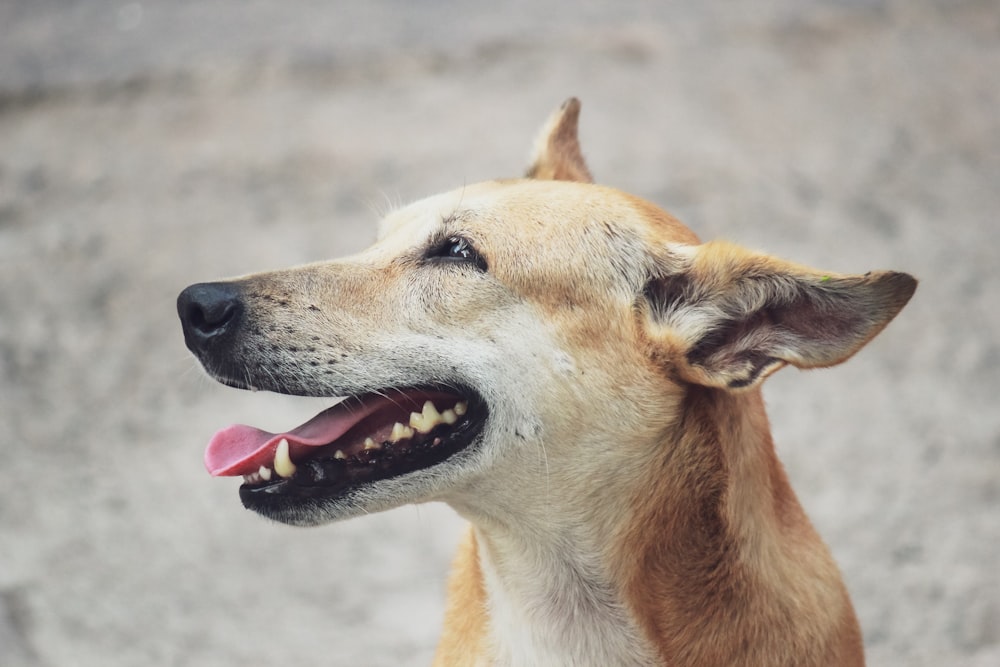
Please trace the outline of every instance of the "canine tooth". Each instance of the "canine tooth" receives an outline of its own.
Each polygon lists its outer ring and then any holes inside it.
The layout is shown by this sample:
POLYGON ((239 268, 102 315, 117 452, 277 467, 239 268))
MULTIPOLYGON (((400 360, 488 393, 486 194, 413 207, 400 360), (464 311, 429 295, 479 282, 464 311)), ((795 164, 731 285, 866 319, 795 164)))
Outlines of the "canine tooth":
POLYGON ((382 449, 381 444, 377 443, 370 437, 367 437, 364 442, 364 450, 378 450, 382 449))
POLYGON ((458 418, 456 412, 452 409, 448 409, 441 413, 441 418, 444 423, 450 425, 454 424, 458 418))
POLYGON ((264 481, 270 481, 272 472, 270 468, 262 465, 259 470, 256 474, 264 481))
POLYGON ((399 440, 412 438, 414 434, 413 429, 398 422, 396 422, 393 427, 389 440, 394 443, 399 441, 399 440))
POLYGON ((334 454, 334 458, 340 460, 345 460, 347 457, 343 451, 338 449, 334 454))
POLYGON ((458 402, 454 407, 454 411, 457 416, 461 416, 465 415, 467 411, 467 407, 468 407, 466 402, 458 402))
POLYGON ((274 464, 274 470, 281 478, 290 478, 295 472, 296 468, 295 464, 291 461, 289 451, 289 444, 287 439, 282 438, 279 442, 275 453, 274 464))

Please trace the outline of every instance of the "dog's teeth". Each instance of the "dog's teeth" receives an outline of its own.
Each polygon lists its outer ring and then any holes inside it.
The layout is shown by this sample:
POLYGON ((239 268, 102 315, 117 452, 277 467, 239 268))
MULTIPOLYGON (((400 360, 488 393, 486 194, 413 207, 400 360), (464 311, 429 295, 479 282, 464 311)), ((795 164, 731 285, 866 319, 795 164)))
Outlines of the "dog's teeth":
POLYGON ((441 415, 432 401, 427 400, 423 407, 423 415, 426 420, 431 421, 439 422, 441 415))
POLYGON ((340 460, 345 460, 347 457, 343 451, 338 449, 334 454, 334 458, 340 460))
POLYGON ((432 442, 432 446, 437 446, 441 444, 442 440, 440 437, 435 437, 432 442))
POLYGON ((404 439, 408 439, 413 437, 414 433, 413 429, 398 422, 396 422, 389 437, 390 442, 394 443, 404 439))
POLYGON ((260 474, 256 472, 250 474, 244 475, 243 478, 244 483, 251 484, 255 484, 260 482, 261 480, 260 474))
POLYGON ((378 450, 382 449, 382 445, 375 442, 371 437, 367 437, 364 442, 364 450, 378 450))
POLYGON ((422 413, 411 413, 409 422, 411 427, 423 434, 428 433, 439 424, 442 423, 442 416, 438 411, 432 401, 428 400, 423 407, 422 413))
POLYGON ((275 453, 274 464, 274 470, 281 478, 290 478, 296 471, 296 465, 290 460, 289 445, 287 439, 282 438, 279 442, 275 453))
POLYGON ((457 422, 458 417, 454 409, 448 409, 441 413, 441 420, 446 424, 451 425, 457 422))
POLYGON ((462 416, 466 414, 467 410, 467 403, 463 402, 457 402, 453 409, 454 413, 458 416, 462 416))
POLYGON ((270 481, 272 473, 271 469, 267 467, 262 465, 259 469, 257 475, 264 481, 270 481))
POLYGON ((421 430, 423 423, 423 417, 422 413, 414 412, 410 414, 409 422, 409 426, 417 430, 421 430))

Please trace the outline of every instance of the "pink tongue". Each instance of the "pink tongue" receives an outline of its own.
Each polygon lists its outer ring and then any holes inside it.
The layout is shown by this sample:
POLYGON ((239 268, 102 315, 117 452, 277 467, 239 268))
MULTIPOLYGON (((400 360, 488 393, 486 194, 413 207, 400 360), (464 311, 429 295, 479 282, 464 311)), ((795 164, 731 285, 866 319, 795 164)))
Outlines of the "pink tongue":
POLYGON ((349 408, 342 403, 322 412, 307 422, 287 433, 275 434, 245 425, 232 425, 217 432, 207 446, 204 457, 206 467, 212 476, 237 476, 251 474, 258 471, 261 466, 272 467, 274 457, 279 441, 284 438, 288 440, 293 460, 304 448, 323 446, 336 440, 361 420, 389 402, 387 399, 374 397, 360 405, 353 403, 349 408))

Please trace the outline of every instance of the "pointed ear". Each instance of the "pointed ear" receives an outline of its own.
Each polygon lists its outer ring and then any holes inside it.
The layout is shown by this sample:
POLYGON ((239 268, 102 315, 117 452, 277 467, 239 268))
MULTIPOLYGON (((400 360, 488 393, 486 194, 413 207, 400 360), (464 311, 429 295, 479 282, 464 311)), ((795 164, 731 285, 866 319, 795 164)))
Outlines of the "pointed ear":
POLYGON ((687 381, 707 386, 733 389, 755 386, 771 373, 788 363, 800 368, 826 367, 845 361, 883 329, 907 303, 916 288, 916 279, 902 272, 873 272, 863 275, 838 275, 823 273, 718 241, 702 245, 679 247, 665 264, 666 274, 647 283, 645 294, 649 307, 649 335, 654 357, 687 381))
POLYGON ((541 130, 536 140, 533 161, 526 173, 527 178, 546 180, 560 180, 592 183, 593 179, 583 158, 578 139, 578 119, 581 106, 578 99, 570 98, 556 111, 550 117, 541 130))

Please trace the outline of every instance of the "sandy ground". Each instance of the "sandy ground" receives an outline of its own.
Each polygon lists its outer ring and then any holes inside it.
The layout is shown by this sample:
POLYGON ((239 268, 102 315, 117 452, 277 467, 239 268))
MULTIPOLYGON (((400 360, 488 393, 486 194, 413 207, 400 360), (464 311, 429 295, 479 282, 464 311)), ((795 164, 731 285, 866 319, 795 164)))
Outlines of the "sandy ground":
POLYGON ((878 340, 844 367, 814 372, 782 371, 766 389, 776 437, 800 497, 841 563, 859 613, 872 665, 999 665, 1000 656, 1000 310, 997 306, 1000 182, 1000 9, 994 1, 770 0, 743 12, 701 3, 551 2, 321 2, 71 2, 7 0, 0 5, 0 656, 3 667, 207 665, 419 665, 428 663, 439 627, 447 564, 462 523, 444 506, 413 507, 310 531, 273 525, 241 509, 234 480, 212 480, 201 467, 201 448, 215 429, 237 420, 282 430, 326 406, 322 403, 229 390, 208 381, 185 351, 174 311, 174 297, 187 283, 344 254, 370 243, 379 210, 479 179, 520 174, 536 129, 551 109, 571 94, 583 98, 583 145, 598 180, 642 195, 672 210, 697 231, 833 270, 902 269, 923 279, 916 298, 878 340))

